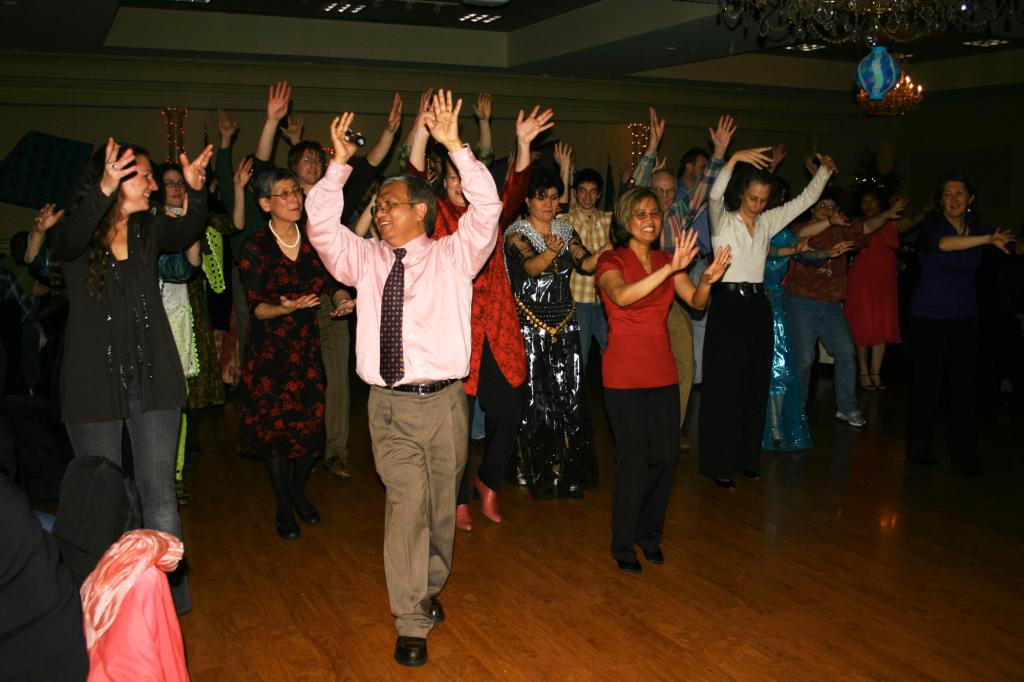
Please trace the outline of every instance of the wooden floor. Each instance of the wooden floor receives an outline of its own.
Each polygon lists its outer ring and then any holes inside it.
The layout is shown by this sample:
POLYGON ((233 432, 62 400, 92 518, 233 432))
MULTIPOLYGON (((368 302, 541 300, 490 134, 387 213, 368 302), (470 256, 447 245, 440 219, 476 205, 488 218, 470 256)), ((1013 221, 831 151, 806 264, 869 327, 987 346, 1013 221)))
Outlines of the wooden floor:
MULTIPOLYGON (((355 390, 351 445, 353 478, 343 482, 318 469, 310 482, 310 495, 325 519, 293 542, 280 541, 274 532, 272 494, 260 463, 238 459, 234 451, 237 417, 234 405, 205 411, 199 424, 205 454, 186 475, 194 502, 183 510, 195 610, 181 621, 194 680, 640 680, 809 680, 1024 679, 1024 456, 1019 438, 1022 410, 1003 407, 986 413, 982 479, 952 475, 946 461, 933 470, 906 464, 901 437, 906 398, 899 388, 860 397, 870 426, 862 432, 833 422, 828 378, 817 387, 819 411, 812 415, 815 449, 800 456, 768 456, 761 481, 739 480, 736 491, 722 491, 697 474, 696 452, 681 456, 663 544, 667 562, 631 576, 618 570, 610 557, 611 453, 606 424, 597 423, 603 481, 585 500, 534 502, 522 488, 503 488, 501 526, 486 521, 474 505, 474 531, 457 536, 453 573, 442 598, 449 618, 429 636, 429 664, 421 669, 404 669, 392 660, 395 633, 388 607, 382 560, 383 489, 373 470, 365 418, 365 386, 355 390)), ((599 391, 591 384, 592 408, 600 414, 599 391)))

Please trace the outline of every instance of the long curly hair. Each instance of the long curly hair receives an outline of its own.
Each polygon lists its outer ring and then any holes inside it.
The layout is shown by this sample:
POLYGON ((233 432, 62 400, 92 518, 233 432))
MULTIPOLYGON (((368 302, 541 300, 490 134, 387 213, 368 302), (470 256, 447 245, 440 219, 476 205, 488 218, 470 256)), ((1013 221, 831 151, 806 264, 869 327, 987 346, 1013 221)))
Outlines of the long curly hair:
MULTIPOLYGON (((120 214, 121 199, 119 190, 118 197, 101 218, 88 247, 88 266, 85 282, 86 289, 92 299, 98 301, 104 299, 106 273, 110 265, 109 244, 112 238, 114 226, 120 214)), ((105 145, 99 145, 94 153, 81 177, 76 190, 69 202, 67 211, 70 215, 98 186, 103 175, 105 166, 105 145)), ((137 158, 141 156, 151 159, 147 150, 139 146, 127 144, 121 146, 118 151, 119 157, 126 149, 131 149, 137 158)), ((146 214, 141 211, 128 217, 129 233, 139 228, 146 214)), ((130 174, 121 181, 130 179, 134 174, 130 174)))

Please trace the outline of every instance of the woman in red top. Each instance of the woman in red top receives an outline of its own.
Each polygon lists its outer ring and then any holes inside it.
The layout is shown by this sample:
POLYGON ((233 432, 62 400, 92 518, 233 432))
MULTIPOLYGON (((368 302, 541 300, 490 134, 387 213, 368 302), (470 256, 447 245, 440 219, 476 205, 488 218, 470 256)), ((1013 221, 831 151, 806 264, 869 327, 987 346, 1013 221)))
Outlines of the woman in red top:
POLYGON ((722 247, 696 287, 684 271, 697 253, 695 230, 676 235, 677 248, 673 256, 656 248, 661 236, 662 216, 656 195, 647 188, 632 188, 619 199, 610 236, 615 249, 600 256, 595 273, 609 322, 608 344, 601 358, 606 408, 616 442, 616 463, 612 523, 612 552, 621 570, 636 574, 642 569, 633 549, 638 544, 650 564, 661 564, 664 560, 660 544, 665 515, 678 455, 678 423, 679 399, 676 368, 670 345, 666 321, 670 305, 677 294, 691 308, 702 309, 707 304, 712 284, 722 278, 731 258, 730 247, 722 247))

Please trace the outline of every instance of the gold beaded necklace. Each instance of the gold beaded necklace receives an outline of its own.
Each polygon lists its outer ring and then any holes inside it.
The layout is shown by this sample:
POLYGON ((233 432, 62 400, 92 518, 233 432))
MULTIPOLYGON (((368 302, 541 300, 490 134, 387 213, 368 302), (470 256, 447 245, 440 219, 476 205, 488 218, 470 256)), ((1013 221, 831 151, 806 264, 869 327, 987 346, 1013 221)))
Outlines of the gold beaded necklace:
POLYGON ((530 322, 536 327, 546 332, 551 335, 552 344, 557 344, 557 334, 561 333, 570 323, 575 313, 575 301, 572 302, 570 309, 566 317, 557 325, 553 327, 546 324, 523 303, 518 296, 514 296, 518 308, 522 311, 530 322))

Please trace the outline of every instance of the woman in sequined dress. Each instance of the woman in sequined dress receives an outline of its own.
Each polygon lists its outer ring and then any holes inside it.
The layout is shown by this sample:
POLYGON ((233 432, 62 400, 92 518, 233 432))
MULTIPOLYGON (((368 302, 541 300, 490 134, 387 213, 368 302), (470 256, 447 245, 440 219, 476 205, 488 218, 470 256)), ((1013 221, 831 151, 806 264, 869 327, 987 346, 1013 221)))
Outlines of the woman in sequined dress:
POLYGON ((580 390, 581 364, 578 326, 570 285, 570 273, 574 270, 587 274, 593 273, 600 252, 591 255, 568 223, 555 219, 564 185, 559 177, 548 170, 534 170, 527 194, 527 217, 512 224, 505 233, 506 262, 527 354, 527 401, 518 438, 517 467, 535 498, 581 497, 585 486, 597 485, 597 467, 592 434, 584 431, 581 420, 580 390))

